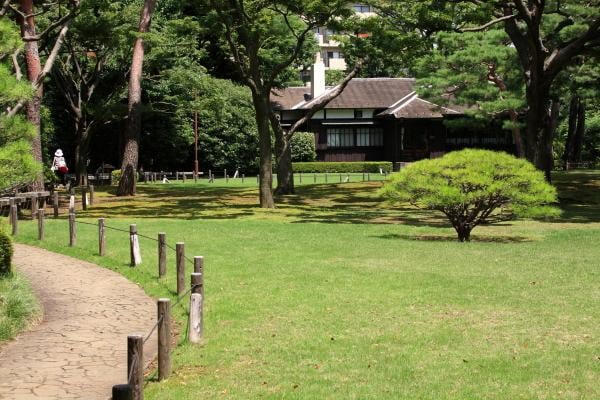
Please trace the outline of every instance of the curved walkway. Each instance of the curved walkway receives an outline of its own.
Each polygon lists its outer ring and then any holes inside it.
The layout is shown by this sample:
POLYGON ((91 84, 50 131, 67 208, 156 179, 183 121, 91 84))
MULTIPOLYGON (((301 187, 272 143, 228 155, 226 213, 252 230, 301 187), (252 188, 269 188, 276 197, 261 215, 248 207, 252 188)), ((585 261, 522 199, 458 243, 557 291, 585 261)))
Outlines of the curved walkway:
MULTIPOLYGON (((120 275, 107 269, 69 257, 49 252, 38 248, 16 244, 14 262, 17 269, 30 283, 43 306, 44 318, 41 323, 11 342, 0 348, 0 399, 7 400, 75 399, 104 400, 110 398, 112 385, 126 382, 126 335, 133 333, 148 333, 156 320, 156 304, 140 288, 120 275)), ((145 361, 151 360, 156 352, 156 332, 145 345, 145 361)))

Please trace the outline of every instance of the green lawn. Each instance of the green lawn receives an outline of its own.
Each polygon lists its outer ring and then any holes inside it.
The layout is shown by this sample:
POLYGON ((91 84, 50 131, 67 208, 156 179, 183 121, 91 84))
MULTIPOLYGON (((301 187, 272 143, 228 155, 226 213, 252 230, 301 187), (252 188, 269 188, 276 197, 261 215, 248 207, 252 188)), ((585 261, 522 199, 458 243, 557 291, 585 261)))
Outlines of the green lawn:
MULTIPOLYGON (((278 210, 267 211, 256 208, 256 182, 201 184, 142 185, 137 199, 119 199, 97 188, 98 205, 77 217, 93 224, 97 217, 107 217, 107 225, 126 229, 129 223, 137 223, 139 232, 154 237, 158 231, 167 232, 168 242, 185 241, 187 256, 205 255, 206 306, 205 343, 197 347, 185 344, 185 308, 180 305, 175 313, 181 331, 180 344, 174 352, 174 375, 162 384, 151 380, 146 389, 146 399, 281 399, 458 399, 600 399, 600 268, 600 173, 575 173, 557 176, 564 216, 554 221, 526 221, 476 228, 472 243, 458 244, 452 229, 436 215, 404 207, 396 210, 380 202, 375 193, 381 183, 364 183, 300 185, 297 195, 280 200, 278 210)), ((142 239, 143 266, 129 268, 128 234, 108 231, 108 256, 98 258, 95 226, 78 225, 78 247, 69 249, 66 220, 48 221, 45 243, 38 242, 34 223, 21 222, 19 240, 102 264, 139 283, 151 296, 174 296, 174 254, 169 254, 169 274, 162 282, 157 280, 155 243, 142 239)))

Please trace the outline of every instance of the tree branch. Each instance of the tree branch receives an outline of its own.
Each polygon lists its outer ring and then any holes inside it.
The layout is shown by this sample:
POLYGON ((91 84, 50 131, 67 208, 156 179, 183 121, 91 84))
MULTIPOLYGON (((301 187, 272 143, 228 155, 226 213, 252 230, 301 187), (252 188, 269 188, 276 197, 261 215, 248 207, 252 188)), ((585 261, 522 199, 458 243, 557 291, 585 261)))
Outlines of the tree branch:
POLYGON ((494 25, 508 20, 516 18, 516 16, 514 15, 505 15, 505 16, 497 18, 483 25, 477 27, 469 28, 463 28, 457 29, 454 31, 462 33, 467 32, 477 32, 485 30, 494 25))

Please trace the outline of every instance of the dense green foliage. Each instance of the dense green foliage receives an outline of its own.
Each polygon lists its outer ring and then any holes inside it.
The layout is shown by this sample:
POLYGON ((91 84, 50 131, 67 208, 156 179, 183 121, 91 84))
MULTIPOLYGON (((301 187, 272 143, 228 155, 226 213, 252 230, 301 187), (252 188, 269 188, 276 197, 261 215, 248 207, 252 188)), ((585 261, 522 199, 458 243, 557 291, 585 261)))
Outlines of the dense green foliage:
POLYGON ((544 176, 529 162, 514 157, 505 153, 469 149, 450 153, 441 158, 419 161, 392 176, 391 180, 382 188, 381 193, 386 199, 399 203, 408 202, 420 208, 442 212, 450 221, 457 233, 460 241, 469 241, 471 230, 481 224, 503 221, 520 216, 543 216, 556 215, 556 210, 548 205, 557 201, 556 190, 544 181, 544 176))
POLYGON ((327 172, 334 173, 360 173, 364 172, 375 173, 380 173, 380 169, 388 173, 392 171, 392 162, 380 161, 382 162, 293 162, 293 169, 295 173, 323 173, 327 172))
POLYGON ((292 138, 290 142, 292 157, 292 162, 310 162, 315 161, 316 157, 315 141, 315 137, 313 133, 309 132, 296 132, 292 138))
POLYGON ((12 243, 10 237, 5 233, 3 229, 0 229, 0 278, 4 275, 9 275, 12 271, 12 267, 11 267, 13 251, 12 243))
MULTIPOLYGON (((32 155, 30 141, 34 134, 32 127, 21 116, 9 117, 3 111, 0 115, 0 190, 5 189, 14 185, 29 183, 35 179, 40 167, 34 160, 32 155)), ((19 101, 29 98, 33 91, 30 84, 16 80, 9 68, 11 56, 9 55, 22 45, 19 38, 18 30, 12 22, 5 19, 0 19, 0 110, 14 107, 19 101)))

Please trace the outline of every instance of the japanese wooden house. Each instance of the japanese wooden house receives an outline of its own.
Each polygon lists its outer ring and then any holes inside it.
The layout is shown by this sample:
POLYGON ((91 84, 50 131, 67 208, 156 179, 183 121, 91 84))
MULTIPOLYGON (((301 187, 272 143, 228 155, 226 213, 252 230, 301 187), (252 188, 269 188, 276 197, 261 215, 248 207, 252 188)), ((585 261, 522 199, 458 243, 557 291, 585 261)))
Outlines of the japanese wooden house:
MULTIPOLYGON (((447 152, 468 147, 486 148, 514 153, 511 132, 491 125, 480 130, 464 128, 449 128, 445 121, 463 117, 463 109, 443 107, 433 104, 419 97, 415 91, 415 80, 408 78, 354 78, 343 92, 310 120, 301 130, 314 133, 318 161, 391 161, 395 163, 407 162, 440 156, 447 152)), ((332 89, 325 86, 324 76, 319 76, 318 66, 314 69, 311 85, 306 87, 292 87, 272 92, 272 102, 279 115, 283 128, 289 127, 303 115, 319 98, 332 89)))

